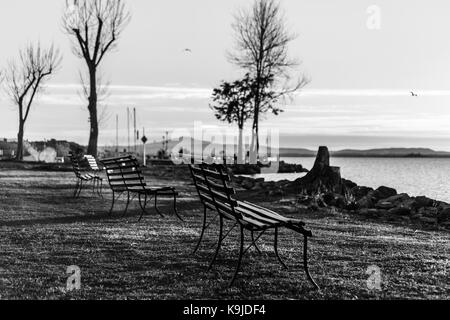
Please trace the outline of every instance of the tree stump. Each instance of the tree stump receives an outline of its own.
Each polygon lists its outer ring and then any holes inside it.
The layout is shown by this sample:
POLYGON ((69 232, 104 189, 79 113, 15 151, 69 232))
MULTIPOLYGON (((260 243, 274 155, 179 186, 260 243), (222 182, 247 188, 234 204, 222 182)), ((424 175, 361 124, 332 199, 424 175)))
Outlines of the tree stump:
POLYGON ((316 158, 314 166, 306 176, 295 181, 295 185, 301 190, 305 190, 308 194, 315 193, 319 191, 324 192, 331 192, 340 194, 344 194, 344 190, 339 166, 335 167, 330 166, 330 156, 328 148, 323 146, 319 148, 316 158))

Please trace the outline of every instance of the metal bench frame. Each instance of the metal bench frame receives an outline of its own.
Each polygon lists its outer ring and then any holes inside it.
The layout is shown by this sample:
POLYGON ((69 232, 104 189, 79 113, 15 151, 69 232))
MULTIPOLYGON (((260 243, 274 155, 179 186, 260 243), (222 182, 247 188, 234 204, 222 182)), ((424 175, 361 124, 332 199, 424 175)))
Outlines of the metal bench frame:
POLYGON ((308 238, 313 236, 312 232, 304 228, 305 223, 296 219, 290 219, 270 210, 256 205, 252 203, 239 201, 233 197, 236 193, 234 188, 229 185, 231 178, 224 167, 220 165, 211 165, 203 164, 199 166, 190 166, 191 172, 197 192, 204 207, 204 215, 202 231, 199 241, 194 252, 198 250, 203 237, 204 233, 208 226, 206 223, 207 210, 214 210, 219 215, 219 238, 216 249, 208 270, 211 269, 217 258, 223 241, 228 234, 224 235, 224 220, 233 221, 240 229, 240 249, 238 261, 234 275, 230 283, 230 288, 234 283, 240 270, 244 254, 253 247, 261 254, 256 242, 268 231, 274 229, 274 252, 280 264, 286 269, 288 268, 281 258, 278 251, 278 243, 279 229, 284 228, 300 233, 303 237, 303 266, 308 279, 317 290, 319 287, 313 279, 309 272, 308 265, 308 256, 307 252, 308 242, 308 238), (251 235, 251 244, 245 249, 245 231, 250 231, 251 235), (258 234, 255 239, 255 233, 258 234))
POLYGON ((152 188, 148 187, 137 159, 132 156, 103 159, 100 162, 104 165, 109 184, 113 194, 111 208, 108 215, 112 215, 115 203, 121 196, 126 194, 127 198, 127 204, 123 216, 127 213, 131 201, 138 197, 139 201, 139 205, 142 211, 139 220, 140 222, 144 215, 149 213, 146 210, 148 202, 154 198, 154 207, 156 211, 161 217, 166 216, 158 209, 158 196, 168 196, 173 197, 173 209, 176 216, 182 221, 183 221, 178 212, 176 203, 178 194, 173 187, 152 188))
POLYGON ((81 169, 80 162, 82 158, 81 155, 77 155, 72 153, 70 156, 71 164, 77 180, 73 196, 75 198, 79 198, 83 187, 83 184, 86 183, 92 182, 93 186, 93 194, 97 193, 99 196, 103 197, 102 194, 103 179, 99 175, 95 173, 85 172, 81 169))

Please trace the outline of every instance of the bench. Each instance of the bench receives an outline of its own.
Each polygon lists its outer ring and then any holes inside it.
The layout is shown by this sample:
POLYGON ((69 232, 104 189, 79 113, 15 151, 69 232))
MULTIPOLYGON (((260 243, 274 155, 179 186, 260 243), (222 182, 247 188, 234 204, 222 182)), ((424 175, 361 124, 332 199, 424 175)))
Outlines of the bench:
POLYGON ((234 275, 230 283, 230 288, 236 279, 240 270, 243 256, 250 248, 254 247, 260 252, 256 243, 261 237, 265 233, 270 230, 274 230, 274 250, 276 257, 282 266, 287 269, 286 265, 281 258, 278 251, 278 242, 279 230, 283 228, 292 230, 303 235, 303 265, 308 278, 315 288, 320 289, 309 273, 307 249, 308 245, 308 238, 313 236, 311 231, 305 229, 305 223, 299 220, 285 217, 275 212, 249 202, 239 201, 235 198, 235 189, 230 185, 231 178, 224 167, 220 165, 209 165, 203 164, 199 166, 190 166, 192 177, 200 199, 204 207, 204 212, 203 227, 196 251, 201 242, 206 228, 207 228, 206 221, 207 210, 213 210, 218 214, 220 227, 219 232, 219 239, 215 253, 209 267, 210 270, 217 258, 224 239, 224 220, 232 221, 240 227, 240 249, 238 261, 234 275), (245 231, 251 232, 250 246, 244 249, 245 239, 245 231), (254 235, 255 233, 260 233, 255 239, 254 235))
POLYGON ((83 157, 87 160, 90 170, 94 172, 98 172, 102 171, 98 165, 97 160, 91 155, 86 155, 83 157))
POLYGON ((69 154, 71 160, 72 168, 77 180, 75 188, 73 198, 79 198, 84 184, 91 182, 93 183, 93 194, 97 193, 98 195, 102 196, 101 192, 103 183, 103 179, 99 175, 95 173, 87 172, 81 168, 80 163, 82 159, 81 155, 74 154, 73 152, 69 154))
POLYGON ((127 194, 127 202, 124 214, 126 214, 130 203, 132 195, 139 197, 139 204, 142 211, 139 221, 141 221, 145 213, 146 215, 146 207, 149 201, 154 197, 154 206, 156 211, 160 216, 164 217, 157 205, 159 196, 168 196, 173 197, 173 208, 176 215, 182 222, 183 220, 178 213, 176 203, 178 194, 174 187, 163 187, 153 188, 148 186, 146 182, 139 164, 137 160, 132 156, 126 156, 122 157, 103 159, 100 161, 104 166, 110 187, 113 193, 112 204, 108 215, 111 215, 113 211, 115 203, 123 194, 127 194), (116 194, 118 195, 116 200, 116 194))

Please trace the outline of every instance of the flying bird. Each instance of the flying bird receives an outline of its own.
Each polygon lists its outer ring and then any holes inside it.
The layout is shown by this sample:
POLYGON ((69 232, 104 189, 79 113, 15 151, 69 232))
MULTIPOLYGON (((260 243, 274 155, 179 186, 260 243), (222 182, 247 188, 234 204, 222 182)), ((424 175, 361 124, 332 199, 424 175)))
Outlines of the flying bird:
POLYGON ((412 97, 417 97, 418 95, 412 91, 411 92, 412 97))

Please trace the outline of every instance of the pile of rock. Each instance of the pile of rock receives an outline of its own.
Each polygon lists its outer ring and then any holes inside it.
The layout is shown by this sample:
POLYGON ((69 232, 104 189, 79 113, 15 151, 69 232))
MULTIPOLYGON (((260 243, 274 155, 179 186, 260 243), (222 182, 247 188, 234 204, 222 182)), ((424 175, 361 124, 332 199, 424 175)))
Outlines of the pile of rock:
POLYGON ((450 204, 443 202, 434 200, 424 196, 412 197, 405 193, 398 194, 396 190, 388 187, 381 187, 375 190, 371 188, 357 186, 350 190, 354 197, 356 210, 361 214, 374 217, 385 217, 393 219, 397 217, 407 221, 415 221, 427 224, 438 224, 445 227, 450 228, 450 204))
POLYGON ((240 176, 233 176, 233 182, 236 187, 245 190, 254 191, 269 197, 290 196, 294 196, 297 198, 291 206, 312 211, 316 211, 322 208, 333 208, 339 211, 362 215, 366 217, 377 218, 394 221, 398 220, 406 222, 416 222, 428 225, 438 225, 450 229, 450 204, 428 198, 424 196, 412 197, 407 194, 403 193, 398 194, 396 190, 388 187, 382 186, 377 189, 358 185, 348 180, 343 179, 343 183, 347 192, 340 194, 331 192, 312 194, 300 194, 300 190, 293 191, 296 183, 291 181, 286 180, 275 182, 267 182, 262 178, 256 179, 240 176))

